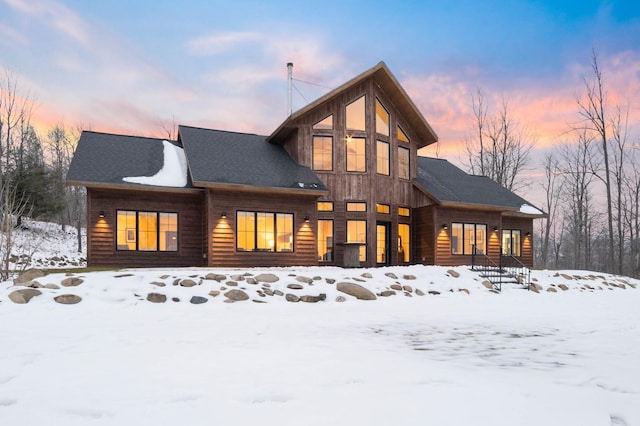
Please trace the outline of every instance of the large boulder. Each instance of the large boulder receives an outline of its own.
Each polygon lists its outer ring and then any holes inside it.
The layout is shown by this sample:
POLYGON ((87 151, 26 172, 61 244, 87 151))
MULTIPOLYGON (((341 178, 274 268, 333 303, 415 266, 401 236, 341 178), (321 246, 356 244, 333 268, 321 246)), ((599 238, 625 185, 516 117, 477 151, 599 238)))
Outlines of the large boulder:
POLYGON ((37 279, 46 276, 46 272, 39 269, 29 269, 14 279, 14 285, 17 285, 26 283, 37 279))
POLYGON ((341 282, 337 284, 337 290, 352 296, 360 300, 376 300, 377 298, 375 294, 366 288, 360 285, 352 283, 345 282, 341 282))
POLYGON ((230 300, 233 301, 244 301, 249 299, 249 297, 247 293, 246 293, 242 290, 237 289, 233 289, 223 294, 230 300))
POLYGON ((28 288, 26 289, 16 290, 12 292, 8 295, 9 299, 15 303, 20 304, 25 304, 29 302, 33 297, 41 295, 41 291, 34 289, 28 288))
POLYGON ((77 286, 83 283, 85 281, 81 278, 77 277, 67 277, 61 281, 61 285, 65 287, 68 287, 77 286))
POLYGON ((265 274, 260 274, 256 276, 255 277, 256 282, 263 282, 272 283, 276 282, 280 279, 277 275, 269 273, 263 273, 265 274))

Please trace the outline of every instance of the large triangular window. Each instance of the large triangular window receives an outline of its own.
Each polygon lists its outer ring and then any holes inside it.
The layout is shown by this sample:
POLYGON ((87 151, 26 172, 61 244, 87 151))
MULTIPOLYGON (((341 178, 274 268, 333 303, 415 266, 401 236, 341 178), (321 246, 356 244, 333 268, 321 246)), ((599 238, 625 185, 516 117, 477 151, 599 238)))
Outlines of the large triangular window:
POLYGON ((352 102, 346 106, 346 129, 348 130, 365 131, 365 96, 363 96, 352 102))
POLYGON ((333 115, 329 115, 329 116, 318 122, 313 125, 313 129, 316 130, 332 130, 333 128, 333 115))
POLYGON ((398 126, 397 129, 397 140, 403 142, 408 143, 410 142, 407 136, 402 129, 398 126))
POLYGON ((376 99, 376 132, 383 135, 388 136, 390 133, 389 114, 388 112, 378 99, 376 99))

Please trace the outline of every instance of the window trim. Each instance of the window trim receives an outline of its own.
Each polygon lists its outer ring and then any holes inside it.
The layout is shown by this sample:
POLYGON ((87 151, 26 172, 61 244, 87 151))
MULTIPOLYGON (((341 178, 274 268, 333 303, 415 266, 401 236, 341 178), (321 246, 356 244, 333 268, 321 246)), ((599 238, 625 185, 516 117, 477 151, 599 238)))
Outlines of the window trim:
POLYGON ((318 212, 333 212, 334 210, 334 202, 332 201, 317 201, 316 208, 318 212), (321 209, 320 207, 321 204, 323 204, 331 208, 321 209))
POLYGON ((293 213, 283 212, 261 211, 240 210, 236 210, 235 237, 235 248, 237 253, 253 253, 257 252, 276 253, 294 253, 296 244, 295 235, 295 216, 293 213), (252 213, 254 218, 254 228, 253 232, 254 244, 252 250, 246 250, 238 248, 238 237, 239 233, 238 228, 238 215, 241 213, 252 213), (273 219, 273 234, 274 246, 273 250, 266 249, 258 247, 258 214, 271 215, 273 219), (278 250, 278 215, 286 215, 291 216, 291 250, 278 250))
MULTIPOLYGON (((115 246, 116 252, 127 252, 150 253, 178 253, 180 248, 179 229, 179 213, 175 211, 146 210, 124 209, 116 209, 116 219, 115 246), (118 239, 118 235, 120 231, 118 227, 118 217, 120 212, 135 213, 135 228, 126 228, 122 231, 126 233, 133 231, 135 235, 135 249, 125 249, 119 248, 118 239), (156 244, 155 249, 140 249, 140 220, 139 222, 140 213, 150 214, 154 214, 156 219, 155 229, 156 239, 156 244), (175 215, 176 221, 176 225, 175 229, 176 237, 175 250, 161 249, 161 234, 160 227, 161 223, 160 218, 160 214, 175 215)), ((125 235, 126 241, 128 240, 128 236, 125 235)))
POLYGON ((522 230, 520 229, 502 229, 501 234, 500 245, 500 249, 501 255, 506 256, 522 257, 522 245, 523 247, 522 230), (512 253, 507 253, 504 249, 504 235, 508 232, 509 234, 509 238, 511 242, 510 247, 512 253), (513 237, 515 231, 519 235, 517 249, 518 254, 513 253, 514 250, 513 237))
POLYGON ((355 213, 366 213, 368 210, 367 202, 363 201, 347 201, 345 205, 345 210, 346 212, 355 213), (364 210, 355 208, 358 206, 364 206, 364 210))
POLYGON ((404 180, 411 180, 411 152, 409 148, 402 146, 398 146, 398 178, 404 180), (407 170, 406 176, 401 175, 402 169, 400 160, 401 158, 400 152, 406 152, 407 164, 406 170, 407 170))
POLYGON ((482 255, 487 255, 488 234, 487 229, 487 224, 483 223, 456 222, 452 222, 451 236, 451 254, 458 256, 469 256, 474 255, 474 253, 465 251, 466 247, 465 240, 465 229, 469 226, 473 226, 473 242, 471 245, 476 251, 476 255, 478 248, 476 242, 478 227, 484 227, 484 246, 482 249, 482 255), (461 240, 462 252, 460 253, 454 252, 453 235, 453 229, 457 225, 461 225, 462 233, 461 240))
POLYGON ((391 208, 390 204, 380 203, 376 203, 376 213, 380 214, 384 214, 387 215, 391 213, 391 208), (382 210, 387 210, 385 211, 380 211, 382 210))
POLYGON ((391 150, 390 143, 382 140, 376 140, 376 174, 384 176, 391 176, 391 150), (386 172, 380 172, 380 160, 381 159, 379 150, 381 145, 386 145, 386 172))
POLYGON ((345 170, 350 173, 367 173, 367 138, 363 136, 348 136, 345 141, 345 170), (356 143, 356 140, 360 141, 361 139, 363 145, 362 154, 349 154, 348 147, 347 149, 346 144, 351 143, 356 143), (359 168, 351 169, 349 167, 350 161, 349 161, 351 155, 357 160, 358 157, 363 157, 363 166, 362 170, 358 169, 359 168))
POLYGON ((312 169, 315 171, 325 171, 329 172, 334 170, 334 140, 333 136, 329 135, 312 135, 312 169), (316 138, 330 139, 331 150, 330 157, 330 168, 316 168, 316 153, 315 144, 316 138))

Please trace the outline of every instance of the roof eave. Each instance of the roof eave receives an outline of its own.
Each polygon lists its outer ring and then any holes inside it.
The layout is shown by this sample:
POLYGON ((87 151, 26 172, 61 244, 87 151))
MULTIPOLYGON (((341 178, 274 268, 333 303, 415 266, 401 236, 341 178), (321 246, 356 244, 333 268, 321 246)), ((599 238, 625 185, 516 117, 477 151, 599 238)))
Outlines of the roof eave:
POLYGON ((125 183, 120 184, 116 183, 90 182, 86 181, 66 180, 66 186, 79 186, 88 188, 109 189, 114 189, 118 190, 123 189, 137 191, 144 191, 167 192, 200 192, 204 189, 196 187, 171 187, 161 186, 141 185, 125 183))
POLYGON ((301 189, 277 187, 258 187, 250 185, 239 184, 203 182, 197 181, 193 185, 209 189, 227 190, 239 192, 252 193, 258 192, 262 193, 269 192, 267 193, 285 194, 301 196, 309 196, 318 197, 326 195, 329 191, 326 189, 301 189))

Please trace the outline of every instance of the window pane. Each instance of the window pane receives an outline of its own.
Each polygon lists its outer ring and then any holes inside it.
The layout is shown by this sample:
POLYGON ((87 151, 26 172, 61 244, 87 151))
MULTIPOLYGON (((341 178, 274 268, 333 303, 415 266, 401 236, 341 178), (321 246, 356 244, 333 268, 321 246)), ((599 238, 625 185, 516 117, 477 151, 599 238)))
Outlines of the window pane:
POLYGON ((383 135, 389 136, 389 114, 387 111, 377 98, 376 101, 376 132, 383 135))
POLYGON ((486 225, 482 224, 475 224, 475 248, 477 254, 486 254, 486 233, 487 235, 486 225))
POLYGON ((160 251, 178 251, 178 215, 175 213, 159 213, 160 225, 160 251))
POLYGON ((376 209, 377 213, 385 214, 389 214, 390 212, 390 205, 386 204, 376 204, 376 209))
POLYGON ((313 125, 313 129, 324 130, 329 130, 333 129, 333 115, 329 115, 329 116, 313 125))
POLYGON ((347 242, 355 242, 364 243, 360 248, 360 253, 359 260, 362 262, 366 261, 366 221, 362 220, 347 220, 347 242))
POLYGON ((127 211, 119 210, 117 213, 117 250, 136 250, 137 233, 136 222, 136 211, 127 211))
POLYGON ((398 126, 397 131, 397 139, 402 142, 409 143, 409 139, 408 138, 402 129, 398 126))
POLYGON ((318 258, 319 262, 333 262, 333 220, 318 220, 318 258))
POLYGON ((398 174, 399 178, 404 179, 410 179, 409 160, 409 149, 402 147, 398 147, 398 174))
POLYGON ((354 130, 365 131, 365 96, 363 96, 351 103, 346 106, 346 126, 347 130, 354 130))
POLYGON ((260 213, 256 213, 256 227, 257 249, 263 251, 274 251, 275 246, 274 223, 274 213, 260 213))
POLYGON ((387 226, 385 225, 378 224, 376 228, 376 262, 380 264, 386 263, 386 259, 387 255, 386 251, 387 247, 387 226))
POLYGON ((347 202, 346 206, 346 210, 350 212, 365 212, 366 210, 366 203, 362 202, 347 202))
POLYGON ((451 240, 452 254, 463 254, 463 225, 459 223, 453 223, 452 226, 451 236, 451 240))
POLYGON ((398 256, 399 262, 410 262, 410 225, 406 224, 398 224, 398 256))
POLYGON ((401 216, 409 217, 410 215, 410 209, 405 207, 398 207, 398 215, 401 216))
POLYGON ((280 213, 276 215, 276 224, 277 234, 276 251, 281 252, 293 252, 293 214, 280 214, 280 213))
POLYGON ((512 251, 511 248, 511 231, 509 230, 503 230, 502 233, 502 243, 501 247, 503 256, 504 255, 510 255, 512 251))
POLYGON ((313 139, 313 170, 333 170, 333 151, 332 149, 333 141, 332 137, 314 136, 313 139))
POLYGON ((157 213, 153 212, 138 212, 138 249, 141 251, 157 251, 157 213))
POLYGON ((463 245, 463 254, 468 255, 473 254, 473 248, 475 245, 475 226, 472 224, 464 224, 463 245))
POLYGON ((521 231, 519 230, 513 230, 511 231, 512 235, 512 254, 515 256, 521 256, 521 231))
POLYGON ((347 164, 347 171, 356 172, 362 172, 366 171, 366 156, 365 151, 366 143, 364 138, 356 138, 348 137, 346 142, 347 164))
POLYGON ((320 201, 318 202, 317 203, 317 210, 320 211, 333 211, 333 202, 327 201, 320 201))
POLYGON ((250 251, 255 250, 255 212, 247 212, 237 211, 237 250, 250 251))
POLYGON ((377 152, 376 157, 377 169, 377 173, 385 175, 390 175, 389 156, 389 144, 385 142, 381 141, 377 141, 377 152))

